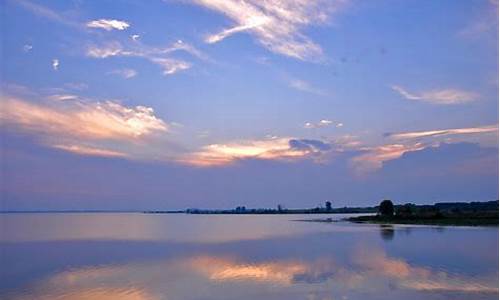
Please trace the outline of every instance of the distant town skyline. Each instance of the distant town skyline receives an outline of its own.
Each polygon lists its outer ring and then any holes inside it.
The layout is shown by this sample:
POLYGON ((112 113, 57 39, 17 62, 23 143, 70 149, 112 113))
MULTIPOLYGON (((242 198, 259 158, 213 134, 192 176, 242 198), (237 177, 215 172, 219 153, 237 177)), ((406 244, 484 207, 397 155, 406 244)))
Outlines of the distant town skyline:
POLYGON ((412 202, 422 204, 448 201, 485 201, 498 199, 498 1, 398 1, 314 0, 262 1, 255 0, 61 1, 7 0, 0 4, 1 39, 0 114, 1 163, 0 178, 0 210, 117 209, 115 210, 256 207, 315 207, 331 200, 333 206, 375 206, 385 197, 397 203, 412 202))

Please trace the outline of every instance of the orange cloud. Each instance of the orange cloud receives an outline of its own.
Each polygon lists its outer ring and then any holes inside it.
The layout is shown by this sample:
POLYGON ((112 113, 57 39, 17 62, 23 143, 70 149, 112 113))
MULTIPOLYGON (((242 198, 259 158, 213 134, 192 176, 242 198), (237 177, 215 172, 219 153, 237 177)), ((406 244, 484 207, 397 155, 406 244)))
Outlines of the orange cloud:
POLYGON ((37 104, 14 98, 3 98, 0 119, 4 124, 9 124, 19 127, 21 130, 53 135, 59 135, 91 139, 133 140, 159 132, 164 132, 168 129, 167 124, 155 116, 152 108, 142 106, 128 107, 111 101, 87 103, 83 102, 73 102, 63 105, 37 104))
POLYGON ((65 101, 52 101, 35 103, 12 97, 1 97, 2 110, 0 110, 0 122, 17 130, 30 134, 37 135, 43 143, 52 147, 77 154, 110 157, 127 157, 128 155, 124 152, 108 149, 109 143, 134 143, 158 133, 168 132, 169 127, 164 121, 155 116, 152 108, 141 106, 129 107, 113 101, 95 102, 79 100, 76 95, 69 98, 65 96, 65 101))
POLYGON ((297 148, 290 145, 291 138, 275 138, 264 140, 248 140, 233 142, 226 144, 213 144, 205 146, 199 151, 195 152, 180 160, 182 162, 198 166, 203 166, 226 165, 240 159, 254 158, 263 159, 292 159, 301 158, 320 150, 313 147, 303 148, 297 148))
POLYGON ((397 144, 382 145, 382 146, 368 148, 364 148, 360 149, 366 151, 366 153, 353 158, 352 161, 355 166, 356 171, 363 172, 373 170, 382 167, 382 163, 385 161, 396 159, 400 157, 407 152, 416 151, 424 149, 426 147, 421 143, 416 143, 411 145, 397 144))

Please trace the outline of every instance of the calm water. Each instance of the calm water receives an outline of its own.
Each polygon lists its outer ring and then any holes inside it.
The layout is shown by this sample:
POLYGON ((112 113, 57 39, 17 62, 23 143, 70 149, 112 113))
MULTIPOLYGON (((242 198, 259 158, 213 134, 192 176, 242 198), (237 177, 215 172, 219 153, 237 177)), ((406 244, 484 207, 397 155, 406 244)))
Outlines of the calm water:
POLYGON ((0 214, 1 235, 0 298, 7 299, 253 299, 498 299, 498 228, 475 228, 408 226, 381 227, 376 225, 361 225, 346 223, 328 223, 298 222, 292 220, 312 218, 311 216, 289 215, 272 216, 158 215, 117 213, 101 214, 0 214))

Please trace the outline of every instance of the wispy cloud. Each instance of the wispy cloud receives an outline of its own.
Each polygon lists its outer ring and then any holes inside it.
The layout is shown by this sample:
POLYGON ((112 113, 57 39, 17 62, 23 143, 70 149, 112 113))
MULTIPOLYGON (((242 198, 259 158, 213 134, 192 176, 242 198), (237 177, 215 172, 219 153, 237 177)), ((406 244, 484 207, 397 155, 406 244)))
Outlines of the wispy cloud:
POLYGON ((59 67, 60 61, 59 63, 59 59, 53 59, 52 62, 52 67, 54 71, 57 71, 59 67))
POLYGON ((271 51, 277 53, 302 60, 313 61, 321 60, 323 53, 322 48, 303 33, 302 29, 307 26, 325 24, 332 13, 338 10, 345 1, 300 0, 278 1, 269 1, 251 0, 247 1, 227 0, 192 0, 194 3, 222 13, 234 22, 234 26, 224 29, 219 32, 206 37, 206 43, 216 43, 238 32, 247 32, 255 36, 259 43, 271 51))
POLYGON ((184 51, 200 59, 209 59, 206 55, 191 45, 179 40, 167 47, 163 48, 158 48, 146 46, 139 44, 126 48, 120 43, 116 41, 106 43, 99 46, 93 45, 87 48, 86 55, 90 57, 103 59, 115 56, 141 57, 148 60, 152 63, 159 65, 163 70, 163 74, 170 75, 191 68, 192 64, 188 62, 169 56, 176 51, 184 51))
POLYGON ((35 15, 49 20, 55 22, 74 27, 82 27, 79 23, 74 21, 70 18, 67 17, 63 14, 47 7, 27 0, 17 0, 13 2, 29 11, 35 15))
POLYGON ((483 36, 486 34, 491 34, 493 37, 498 36, 499 18, 498 11, 499 13, 499 4, 498 0, 491 0, 483 3, 484 7, 481 14, 473 20, 470 20, 458 33, 458 37, 468 38, 472 38, 472 39, 483 36))
POLYGON ((326 127, 333 126, 338 128, 343 126, 343 123, 339 122, 337 122, 325 119, 323 119, 315 123, 311 122, 307 122, 304 124, 304 128, 308 129, 312 129, 326 127))
POLYGON ((435 104, 445 105, 458 104, 468 103, 473 101, 478 100, 479 96, 477 93, 457 89, 443 89, 426 91, 417 93, 413 93, 408 91, 404 88, 400 86, 394 85, 390 88, 399 93, 403 97, 409 100, 418 100, 435 104))
POLYGON ((498 124, 496 125, 490 125, 486 126, 465 128, 449 129, 438 130, 418 131, 414 132, 392 133, 388 133, 384 135, 394 139, 412 139, 429 137, 449 135, 474 134, 480 134, 485 133, 498 132, 498 124))
POLYGON ((119 69, 108 72, 111 74, 120 76, 126 79, 129 79, 134 77, 137 75, 137 71, 133 70, 135 69, 130 69, 126 68, 124 69, 119 69))
POLYGON ((116 30, 123 30, 127 29, 130 25, 130 24, 124 21, 117 20, 111 19, 101 19, 97 20, 93 20, 86 23, 86 27, 91 28, 95 28, 102 29, 107 31, 116 30))
POLYGON ((128 156, 127 154, 122 152, 105 149, 98 148, 80 145, 70 145, 56 144, 51 147, 58 149, 73 153, 80 155, 89 156, 112 157, 121 157, 123 158, 128 156))
POLYGON ((224 144, 212 144, 205 146, 199 151, 192 153, 180 160, 181 162, 199 166, 209 166, 226 165, 242 159, 286 160, 302 158, 312 154, 318 153, 329 150, 330 146, 322 141, 301 139, 285 138, 272 138, 274 139, 254 140, 245 140, 232 142, 224 144))
POLYGON ((93 45, 87 48, 87 50, 86 55, 90 57, 97 58, 106 58, 114 56, 123 55, 123 51, 124 51, 122 46, 119 42, 113 41, 115 42, 109 42, 99 46, 95 45, 93 45))
POLYGON ((74 100, 78 99, 78 97, 77 95, 67 94, 52 94, 54 95, 49 95, 47 98, 54 101, 61 101, 74 100))
POLYGON ((288 82, 290 87, 300 91, 322 96, 326 95, 326 92, 322 90, 311 85, 310 83, 303 80, 296 79, 292 79, 288 82))

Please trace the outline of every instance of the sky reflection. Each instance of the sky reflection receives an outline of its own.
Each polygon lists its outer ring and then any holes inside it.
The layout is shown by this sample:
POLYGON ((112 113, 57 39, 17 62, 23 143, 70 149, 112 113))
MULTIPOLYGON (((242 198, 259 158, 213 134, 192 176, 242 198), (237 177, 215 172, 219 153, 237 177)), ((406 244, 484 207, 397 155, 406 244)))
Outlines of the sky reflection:
MULTIPOLYGON (((496 299, 498 295, 498 228, 447 228, 440 230, 430 227, 395 226, 390 228, 377 226, 347 225, 332 223, 291 222, 285 218, 276 218, 273 222, 276 232, 269 226, 263 238, 212 240, 208 243, 202 238, 197 241, 193 238, 203 236, 203 226, 192 226, 193 237, 184 241, 164 239, 166 235, 156 235, 157 240, 106 240, 45 240, 4 241, 0 244, 6 268, 2 273, 1 297, 9 299, 236 299, 395 299, 496 299), (344 230, 343 226, 357 228, 359 230, 344 230), (285 235, 281 232, 282 228, 288 228, 285 235), (385 237, 389 229, 391 240, 385 237), (471 242, 463 245, 464 238, 471 242), (52 249, 53 255, 45 249, 52 249)), ((228 236, 234 236, 239 230, 238 219, 219 216, 212 220, 221 231, 225 223, 228 236)), ((248 228, 263 229, 257 225, 273 218, 249 217, 241 222, 248 228)), ((176 220, 179 232, 193 221, 189 216, 179 216, 176 220)), ((103 215, 98 223, 105 225, 107 216, 103 215)), ((95 221, 100 216, 88 216, 87 221, 95 221)), ((115 218, 129 218, 129 215, 119 215, 115 218)), ((248 237, 246 231, 242 231, 243 237, 248 237)), ((77 217, 85 220, 85 214, 77 217)), ((108 219, 111 225, 117 221, 108 219)), ((139 226, 135 230, 147 228, 139 226)), ((146 216, 153 219, 158 216, 146 216)))

